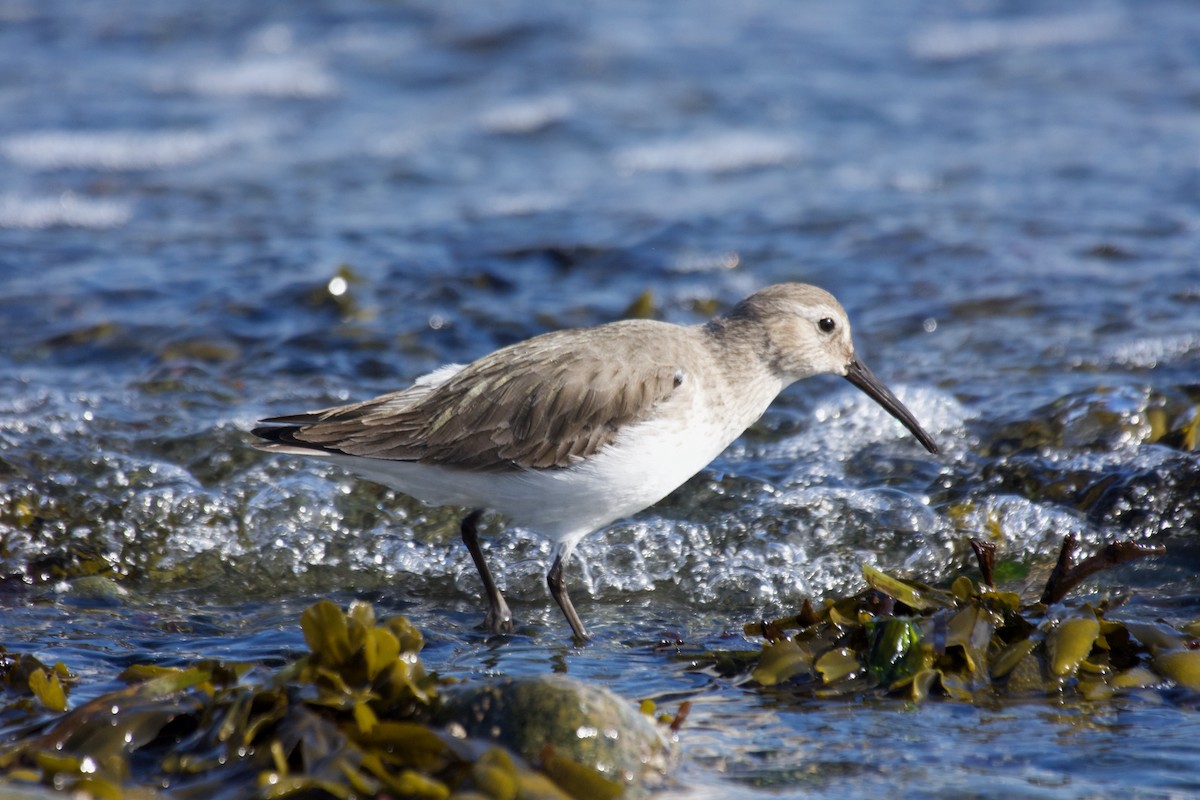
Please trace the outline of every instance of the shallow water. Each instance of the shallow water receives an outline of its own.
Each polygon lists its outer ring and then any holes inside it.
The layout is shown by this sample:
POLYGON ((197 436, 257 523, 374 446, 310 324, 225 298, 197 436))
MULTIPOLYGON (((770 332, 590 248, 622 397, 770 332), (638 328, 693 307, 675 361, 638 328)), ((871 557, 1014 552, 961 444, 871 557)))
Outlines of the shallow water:
POLYGON ((1187 3, 928 4, 620 3, 546 10, 543 4, 209 3, 195 7, 98 2, 10 3, 0 8, 0 421, 0 567, 4 576, 0 645, 66 663, 81 679, 72 703, 100 694, 130 662, 184 663, 203 656, 276 663, 302 650, 298 613, 316 597, 370 597, 382 613, 407 613, 429 636, 426 662, 449 674, 472 677, 566 671, 634 697, 695 704, 682 736, 678 794, 740 797, 945 792, 987 797, 1196 792, 1196 699, 1173 691, 1096 705, 1051 701, 983 709, 936 701, 920 706, 798 701, 693 671, 664 642, 684 641, 683 651, 749 648, 740 625, 858 585, 864 562, 938 582, 972 569, 964 536, 989 536, 1035 588, 1068 531, 1089 545, 1124 537, 1166 544, 1169 555, 1100 574, 1084 592, 1132 592, 1124 616, 1183 622, 1200 613, 1196 536, 1200 462, 1184 434, 1195 421, 1200 350, 1200 111, 1200 21, 1187 3), (813 281, 836 293, 851 314, 860 351, 944 447, 931 458, 880 410, 836 378, 795 385, 741 441, 664 503, 585 540, 568 571, 577 605, 598 641, 572 649, 544 588, 545 543, 489 518, 490 551, 523 629, 504 643, 480 637, 477 577, 456 538, 457 511, 430 509, 323 465, 252 452, 245 431, 258 417, 372 395, 544 330, 615 320, 645 291, 659 319, 696 323, 762 284, 813 281), (60 576, 112 568, 129 596, 96 599, 60 576))

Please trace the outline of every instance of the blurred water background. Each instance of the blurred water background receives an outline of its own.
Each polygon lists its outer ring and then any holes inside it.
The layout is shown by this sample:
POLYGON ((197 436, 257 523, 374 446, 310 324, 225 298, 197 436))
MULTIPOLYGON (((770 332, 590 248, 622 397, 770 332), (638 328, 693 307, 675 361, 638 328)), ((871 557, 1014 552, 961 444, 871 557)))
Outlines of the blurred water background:
POLYGON ((1122 537, 1167 545, 1168 555, 1097 575, 1084 594, 1127 594, 1127 618, 1184 622, 1199 614, 1200 459, 1195 453, 1200 345, 1200 18, 1190 2, 692 2, 575 4, 434 2, 178 3, 8 0, 0 4, 0 575, 0 645, 65 664, 80 677, 72 704, 104 692, 128 663, 184 664, 205 656, 276 664, 304 649, 296 619, 314 598, 370 598, 382 614, 405 613, 427 633, 426 664, 459 677, 567 672, 635 698, 695 704, 681 737, 677 795, 756 798, 776 795, 1181 796, 1200 790, 1195 696, 1128 696, 1097 705, 1062 699, 998 706, 790 701, 688 668, 673 647, 744 649, 743 622, 793 612, 803 599, 857 590, 863 562, 938 583, 972 569, 965 536, 994 540, 1018 587, 1042 581, 1066 532, 1090 546, 1122 537), (457 510, 434 510, 320 464, 250 451, 246 430, 260 417, 392 391, 430 370, 551 329, 602 323, 634 312, 694 324, 769 282, 812 281, 836 293, 851 314, 860 350, 944 447, 932 458, 866 398, 832 377, 795 385, 737 445, 663 503, 586 540, 567 572, 575 601, 597 642, 574 649, 542 582, 549 549, 537 538, 489 519, 490 554, 523 628, 503 642, 473 630, 482 613, 475 572, 457 537, 457 510), (111 576, 126 594, 89 592, 87 574, 111 576))

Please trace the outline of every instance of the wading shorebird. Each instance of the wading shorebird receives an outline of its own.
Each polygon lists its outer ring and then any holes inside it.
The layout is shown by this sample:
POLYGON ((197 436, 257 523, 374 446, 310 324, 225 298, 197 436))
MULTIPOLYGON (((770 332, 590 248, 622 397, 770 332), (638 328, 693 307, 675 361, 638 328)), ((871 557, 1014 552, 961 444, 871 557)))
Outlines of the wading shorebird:
POLYGON ((590 328, 551 332, 505 347, 466 365, 450 364, 417 379, 411 387, 358 403, 267 419, 252 432, 263 440, 254 445, 265 451, 321 457, 430 505, 456 505, 472 509, 461 522, 461 534, 482 580, 488 603, 484 626, 496 633, 513 631, 512 615, 487 566, 478 539, 477 524, 484 509, 491 509, 554 542, 553 561, 546 578, 549 589, 579 641, 588 635, 565 589, 564 565, 583 536, 654 504, 703 468, 760 417, 779 393, 791 383, 820 373, 843 376, 885 408, 931 453, 938 452, 935 442, 891 391, 856 357, 847 315, 834 296, 815 286, 791 283, 765 287, 705 324, 686 326, 647 320, 625 320, 590 328))

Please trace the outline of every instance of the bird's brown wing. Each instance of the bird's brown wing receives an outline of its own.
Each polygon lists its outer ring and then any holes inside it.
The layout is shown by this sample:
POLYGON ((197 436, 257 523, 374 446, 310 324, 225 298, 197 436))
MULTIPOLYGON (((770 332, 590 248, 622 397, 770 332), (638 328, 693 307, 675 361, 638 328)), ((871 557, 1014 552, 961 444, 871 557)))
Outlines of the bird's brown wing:
POLYGON ((646 321, 629 321, 581 331, 549 333, 505 348, 474 362, 413 403, 402 391, 359 403, 268 421, 294 425, 255 429, 256 434, 276 444, 274 449, 312 449, 374 458, 420 462, 477 470, 546 469, 567 467, 590 456, 612 441, 622 427, 643 420, 684 381, 684 373, 672 346, 646 351, 645 326, 660 326, 670 332, 667 342, 683 334, 683 328, 646 321))

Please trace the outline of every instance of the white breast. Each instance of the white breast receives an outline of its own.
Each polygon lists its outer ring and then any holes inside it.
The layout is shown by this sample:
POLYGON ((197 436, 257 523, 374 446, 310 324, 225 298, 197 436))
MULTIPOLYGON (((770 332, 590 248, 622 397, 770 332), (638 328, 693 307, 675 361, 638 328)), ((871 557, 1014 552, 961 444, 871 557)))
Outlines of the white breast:
POLYGON ((764 412, 783 384, 762 374, 758 381, 714 394, 714 386, 702 386, 695 375, 651 418, 627 428, 608 446, 578 464, 566 468, 504 472, 465 471, 437 465, 329 455, 330 459, 361 475, 433 505, 451 505, 491 509, 561 545, 567 553, 586 534, 656 503, 706 466, 764 412))

